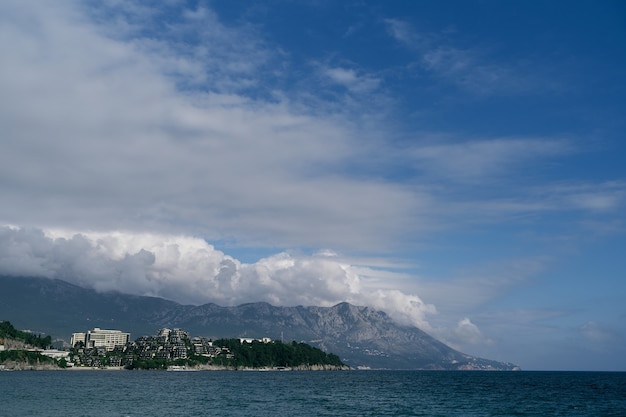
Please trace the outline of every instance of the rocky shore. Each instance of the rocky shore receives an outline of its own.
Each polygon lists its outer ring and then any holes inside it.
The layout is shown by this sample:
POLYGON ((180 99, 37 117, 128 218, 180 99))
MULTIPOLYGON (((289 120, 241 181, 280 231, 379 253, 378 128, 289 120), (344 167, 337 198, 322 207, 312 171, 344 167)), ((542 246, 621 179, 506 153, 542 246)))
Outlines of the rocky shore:
POLYGON ((63 368, 60 368, 57 364, 53 363, 45 363, 31 364, 26 362, 12 361, 7 361, 0 365, 0 371, 39 371, 43 370, 47 371, 52 370, 63 370, 63 368))

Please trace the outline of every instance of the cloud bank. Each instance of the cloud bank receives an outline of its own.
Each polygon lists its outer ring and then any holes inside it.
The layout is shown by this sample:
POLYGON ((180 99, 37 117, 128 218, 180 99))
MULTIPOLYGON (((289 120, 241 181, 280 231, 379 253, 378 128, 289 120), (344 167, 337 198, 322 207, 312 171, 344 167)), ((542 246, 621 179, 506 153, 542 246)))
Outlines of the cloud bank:
POLYGON ((118 291, 132 294, 162 297, 182 303, 199 304, 211 302, 221 305, 237 305, 249 302, 265 301, 275 305, 309 305, 330 306, 343 301, 369 306, 386 311, 398 322, 428 329, 427 315, 436 313, 434 306, 425 303, 416 295, 406 294, 398 290, 385 289, 363 277, 363 273, 376 276, 376 271, 356 265, 351 265, 334 254, 296 255, 283 252, 247 265, 223 253, 202 239, 181 235, 113 233, 72 233, 10 227, 1 227, 0 232, 0 274, 15 276, 34 276, 60 279, 99 291, 118 291))
MULTIPOLYGON (((3 150, 0 154, 0 172, 3 200, 0 217, 6 224, 67 227, 77 230, 152 230, 199 235, 212 239, 235 239, 240 243, 294 247, 298 246, 372 249, 389 244, 411 224, 418 228, 422 203, 410 188, 378 178, 363 178, 348 172, 368 164, 366 153, 359 154, 367 136, 347 120, 319 113, 313 108, 304 108, 287 97, 268 100, 241 93, 241 83, 259 83, 263 59, 248 59, 250 47, 262 55, 265 48, 240 31, 223 27, 209 11, 203 10, 211 30, 202 32, 202 41, 211 45, 204 58, 189 58, 193 43, 186 42, 182 51, 175 40, 159 40, 159 46, 145 44, 152 38, 119 39, 105 36, 106 30, 66 7, 70 1, 50 9, 1 5, 3 35, 0 39, 3 61, 0 71, 0 123, 3 127, 3 150), (183 78, 194 84, 200 75, 170 68, 190 61, 212 75, 201 87, 191 91, 180 86, 183 78), (232 39, 238 39, 248 47, 229 50, 232 39), (37 32, 20 22, 41 21, 37 32), (238 65, 245 59, 249 67, 238 65)), ((198 16, 178 22, 187 30, 195 29, 198 16)))
MULTIPOLYGON (((567 140, 537 137, 476 138, 426 132, 411 134, 412 140, 395 143, 396 127, 374 117, 367 123, 336 108, 349 108, 354 99, 340 93, 345 89, 363 94, 379 89, 383 79, 352 66, 325 64, 308 70, 331 82, 277 89, 278 78, 289 83, 288 71, 277 71, 290 66, 289 54, 279 54, 251 25, 226 26, 211 9, 143 7, 113 3, 86 10, 73 1, 35 7, 27 2, 0 4, 0 52, 0 120, 4 138, 0 155, 1 224, 77 230, 126 230, 199 236, 210 241, 229 240, 245 246, 331 248, 341 251, 392 253, 430 231, 484 217, 551 210, 595 210, 600 206, 616 210, 623 206, 624 184, 616 181, 606 192, 580 196, 580 184, 547 184, 540 194, 516 175, 576 151, 567 140), (167 11, 174 21, 162 28, 157 23, 167 11), (473 191, 490 189, 497 183, 497 192, 484 195, 473 191), (323 89, 338 87, 334 95, 323 89)), ((388 22, 397 38, 412 38, 407 27, 396 21, 388 22)), ((378 109, 370 95, 360 101, 378 109)), ((603 188, 589 182, 587 188, 603 188)))

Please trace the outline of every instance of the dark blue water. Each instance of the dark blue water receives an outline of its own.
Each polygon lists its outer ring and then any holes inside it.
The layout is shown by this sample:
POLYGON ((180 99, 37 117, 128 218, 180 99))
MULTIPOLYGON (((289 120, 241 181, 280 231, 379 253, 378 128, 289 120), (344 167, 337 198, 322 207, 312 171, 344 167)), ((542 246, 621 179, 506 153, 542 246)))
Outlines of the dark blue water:
POLYGON ((138 371, 23 371, 19 372, 0 372, 0 416, 313 416, 626 416, 626 373, 558 372, 432 372, 410 371, 296 372, 249 372, 215 371, 186 372, 138 371))

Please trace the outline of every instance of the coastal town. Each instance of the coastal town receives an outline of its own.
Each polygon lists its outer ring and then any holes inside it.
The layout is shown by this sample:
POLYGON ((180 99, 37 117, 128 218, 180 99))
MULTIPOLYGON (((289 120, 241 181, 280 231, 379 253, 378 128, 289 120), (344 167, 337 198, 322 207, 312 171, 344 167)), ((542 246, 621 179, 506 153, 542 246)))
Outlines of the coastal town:
POLYGON ((214 340, 204 337, 191 337, 184 329, 160 329, 154 336, 143 336, 131 341, 129 332, 97 328, 72 334, 69 349, 50 349, 50 336, 42 340, 40 336, 33 338, 30 334, 17 331, 7 322, 0 322, 6 330, 0 338, 0 361, 0 370, 27 369, 48 369, 56 367, 63 369, 150 369, 173 370, 228 369, 348 369, 336 355, 326 353, 305 343, 274 341, 269 338, 239 338, 214 340))
MULTIPOLYGON (((161 329, 156 335, 139 337, 134 341, 130 342, 130 334, 117 330, 108 330, 95 328, 84 333, 73 333, 70 343, 72 347, 68 353, 68 366, 107 367, 120 367, 133 368, 140 364, 148 368, 159 368, 170 363, 174 366, 182 366, 193 358, 204 358, 209 360, 195 360, 202 363, 216 362, 225 363, 215 359, 234 359, 228 348, 215 345, 212 340, 204 337, 195 337, 191 338, 187 332, 181 329, 161 329)), ((242 344, 247 340, 252 343, 252 339, 240 339, 242 344)), ((259 339, 269 343, 270 339, 259 339)))

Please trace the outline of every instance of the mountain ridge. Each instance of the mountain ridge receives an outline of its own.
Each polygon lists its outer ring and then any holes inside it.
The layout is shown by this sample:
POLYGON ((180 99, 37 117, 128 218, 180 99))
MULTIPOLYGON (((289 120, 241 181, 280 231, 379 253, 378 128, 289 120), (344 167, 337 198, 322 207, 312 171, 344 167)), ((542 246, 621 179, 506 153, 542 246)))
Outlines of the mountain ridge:
POLYGON ((84 331, 93 327, 112 328, 127 331, 136 336, 155 334, 159 328, 183 328, 192 334, 216 338, 225 337, 269 337, 276 340, 302 341, 338 355, 349 366, 362 368, 455 370, 464 369, 489 370, 512 370, 520 369, 513 364, 474 357, 455 350, 416 327, 398 325, 385 312, 362 306, 357 306, 344 302, 331 307, 303 306, 281 307, 262 302, 223 307, 213 303, 197 306, 181 304, 160 298, 124 294, 117 292, 101 293, 56 279, 0 276, 0 319, 9 320, 16 325, 68 339, 72 332, 84 331))

